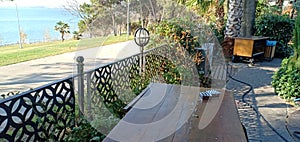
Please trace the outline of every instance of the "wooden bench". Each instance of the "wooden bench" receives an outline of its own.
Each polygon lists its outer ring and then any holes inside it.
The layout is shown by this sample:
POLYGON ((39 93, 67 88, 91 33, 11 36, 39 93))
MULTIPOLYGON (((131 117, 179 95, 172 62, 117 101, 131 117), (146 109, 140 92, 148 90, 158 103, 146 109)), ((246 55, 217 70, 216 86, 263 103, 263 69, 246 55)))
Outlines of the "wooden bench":
POLYGON ((104 141, 108 142, 113 141, 131 142, 150 141, 229 141, 247 141, 238 114, 233 97, 230 93, 220 90, 221 94, 202 101, 199 96, 200 91, 206 91, 208 88, 203 88, 187 86, 173 85, 167 84, 153 83, 148 86, 148 88, 143 91, 141 96, 140 96, 129 106, 126 108, 131 108, 125 116, 113 129, 107 136, 104 141))

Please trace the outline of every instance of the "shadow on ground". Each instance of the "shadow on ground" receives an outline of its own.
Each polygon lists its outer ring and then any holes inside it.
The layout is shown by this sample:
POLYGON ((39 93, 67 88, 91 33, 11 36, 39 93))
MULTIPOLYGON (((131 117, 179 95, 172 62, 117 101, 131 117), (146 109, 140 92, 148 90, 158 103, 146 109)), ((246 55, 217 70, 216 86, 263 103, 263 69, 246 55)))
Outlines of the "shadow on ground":
POLYGON ((281 63, 281 59, 274 59, 273 61, 269 62, 266 61, 257 63, 254 67, 248 67, 247 64, 238 63, 239 72, 233 76, 234 78, 247 83, 253 87, 249 94, 243 94, 251 88, 244 84, 239 83, 233 80, 230 80, 227 85, 227 89, 233 92, 235 96, 240 117, 241 120, 246 129, 249 141, 293 141, 293 139, 288 131, 285 126, 286 122, 286 118, 288 114, 288 111, 291 106, 287 104, 284 100, 279 97, 274 93, 274 89, 271 85, 272 77, 275 71, 279 69, 281 63))

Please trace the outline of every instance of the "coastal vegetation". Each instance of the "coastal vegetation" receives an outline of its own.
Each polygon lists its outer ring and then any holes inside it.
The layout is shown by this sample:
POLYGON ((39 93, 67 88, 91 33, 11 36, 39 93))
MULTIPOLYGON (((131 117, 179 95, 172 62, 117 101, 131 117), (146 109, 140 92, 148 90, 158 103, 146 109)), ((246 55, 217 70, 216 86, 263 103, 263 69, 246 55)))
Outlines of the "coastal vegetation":
POLYGON ((60 21, 58 22, 57 22, 54 28, 54 30, 58 31, 60 33, 61 37, 61 41, 63 42, 65 40, 64 37, 65 34, 70 33, 70 29, 69 31, 70 26, 66 23, 62 22, 64 21, 60 21))
MULTIPOLYGON (((123 36, 119 36, 115 37, 116 36, 102 37, 92 38, 77 40, 65 40, 65 42, 58 41, 54 41, 39 43, 27 44, 23 44, 23 48, 21 49, 20 50, 19 45, 13 45, 0 47, 0 66, 3 66, 17 63, 41 58, 60 54, 79 50, 106 45, 120 42, 127 41, 127 36, 125 35, 121 35, 123 36)), ((129 39, 133 39, 132 35, 129 39)))

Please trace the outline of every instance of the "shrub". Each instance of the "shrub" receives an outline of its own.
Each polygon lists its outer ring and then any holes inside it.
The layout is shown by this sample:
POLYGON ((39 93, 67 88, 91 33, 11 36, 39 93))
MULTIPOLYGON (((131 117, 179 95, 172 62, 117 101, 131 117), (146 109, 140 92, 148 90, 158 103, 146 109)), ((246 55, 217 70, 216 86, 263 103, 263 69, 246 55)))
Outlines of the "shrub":
POLYGON ((171 20, 169 21, 161 21, 160 23, 153 25, 150 27, 151 33, 154 33, 158 35, 159 36, 155 39, 153 40, 159 40, 163 38, 161 37, 167 38, 172 41, 179 44, 190 52, 192 52, 195 47, 199 47, 199 42, 197 41, 197 37, 194 37, 191 32, 191 29, 192 23, 188 23, 187 21, 181 20, 171 20))
POLYGON ((266 14, 268 15, 263 15, 258 17, 256 21, 255 27, 256 29, 255 35, 258 36, 265 36, 270 38, 270 40, 274 40, 278 41, 276 46, 276 50, 275 55, 277 57, 282 57, 280 58, 289 57, 292 53, 292 49, 288 44, 292 38, 292 34, 294 26, 294 21, 287 16, 288 15, 284 15, 266 14))
POLYGON ((224 34, 225 36, 224 32, 226 28, 226 24, 222 24, 224 25, 220 28, 222 29, 219 29, 215 26, 217 25, 211 24, 210 26, 213 31, 219 42, 220 43, 222 43, 224 40, 224 34))
POLYGON ((288 58, 290 59, 284 59, 282 62, 281 68, 276 72, 275 73, 272 78, 273 78, 272 84, 275 89, 275 91, 277 94, 285 99, 299 98, 300 96, 300 85, 299 87, 300 81, 300 70, 297 70, 295 66, 295 65, 290 62, 292 58, 288 58))
POLYGON ((300 16, 298 16, 296 20, 296 24, 294 31, 294 40, 293 38, 294 46, 294 56, 289 58, 290 59, 284 59, 282 62, 281 68, 273 75, 273 79, 272 84, 275 88, 275 92, 280 96, 286 99, 299 98, 300 98, 300 60, 299 56, 300 48, 300 38, 299 40, 300 34, 300 16))
MULTIPOLYGON (((211 78, 205 79, 204 77, 204 73, 205 64, 203 64, 205 59, 204 55, 201 51, 194 49, 201 46, 201 44, 208 42, 213 39, 207 37, 217 31, 206 30, 212 28, 201 25, 200 28, 196 25, 196 23, 187 20, 181 19, 175 19, 167 21, 161 21, 160 23, 153 25, 149 28, 152 34, 154 32, 154 36, 152 39, 154 43, 166 43, 161 41, 164 40, 173 44, 171 50, 176 50, 180 51, 181 49, 185 49, 190 55, 193 60, 195 65, 197 69, 201 86, 209 86, 211 78), (207 32, 210 31, 211 33, 207 32)), ((178 78, 178 74, 174 68, 170 68, 171 72, 163 74, 165 78, 178 78)), ((178 68, 182 73, 185 73, 180 76, 189 76, 191 73, 187 71, 188 68, 191 69, 190 65, 185 64, 184 69, 178 68)), ((178 82, 176 79, 169 82, 178 82)), ((166 65, 170 67, 172 65, 166 65)))
POLYGON ((268 4, 268 0, 257 0, 256 11, 256 17, 257 17, 268 14, 278 14, 278 15, 282 13, 281 11, 282 11, 280 7, 276 5, 272 5, 268 4))
POLYGON ((80 40, 82 38, 82 34, 77 31, 74 31, 73 34, 73 39, 76 40, 80 40))

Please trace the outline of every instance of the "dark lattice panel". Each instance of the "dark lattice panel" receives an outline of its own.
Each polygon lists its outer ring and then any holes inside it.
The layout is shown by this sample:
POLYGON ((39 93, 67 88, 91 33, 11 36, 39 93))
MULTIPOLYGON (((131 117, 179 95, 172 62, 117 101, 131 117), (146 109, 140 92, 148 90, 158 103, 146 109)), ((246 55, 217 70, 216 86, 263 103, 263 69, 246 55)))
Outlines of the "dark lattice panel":
POLYGON ((90 85, 91 83, 91 91, 90 95, 91 101, 90 112, 95 115, 95 113, 99 107, 105 105, 105 107, 121 118, 123 114, 122 109, 130 100, 126 100, 122 99, 122 96, 130 95, 126 93, 132 92, 132 84, 134 79, 138 79, 140 67, 139 63, 140 59, 139 55, 136 55, 101 67, 91 72, 91 76, 89 77, 91 80, 90 85))
POLYGON ((0 141, 44 141, 48 140, 59 141, 63 141, 65 137, 68 130, 74 126, 75 98, 74 99, 73 80, 70 78, 45 86, 17 95, 1 100, 0 101, 0 141))

